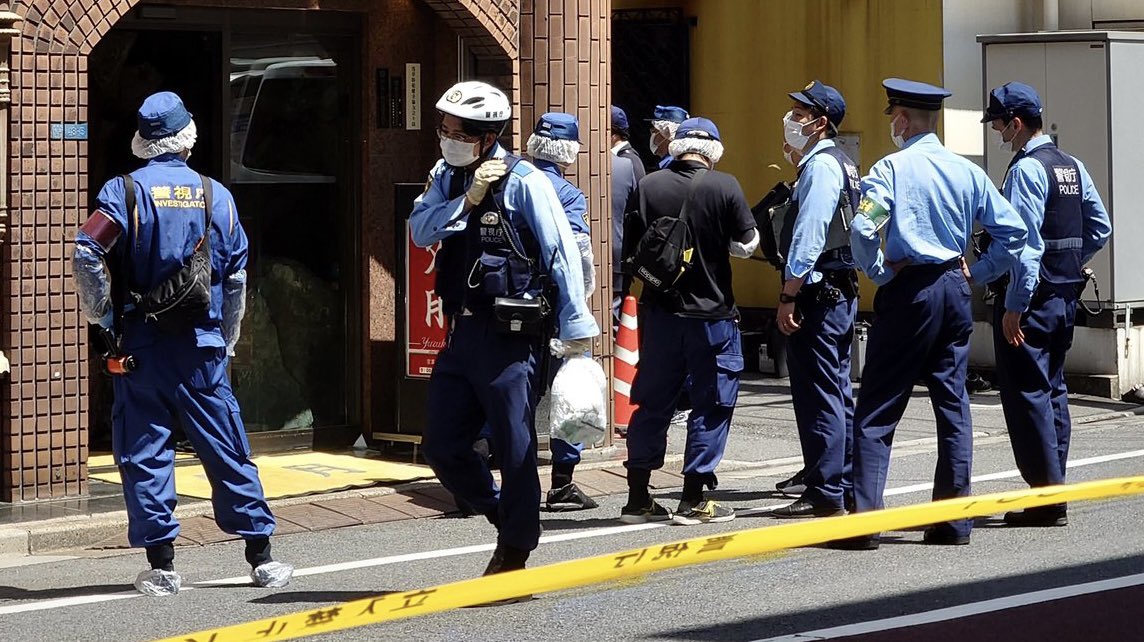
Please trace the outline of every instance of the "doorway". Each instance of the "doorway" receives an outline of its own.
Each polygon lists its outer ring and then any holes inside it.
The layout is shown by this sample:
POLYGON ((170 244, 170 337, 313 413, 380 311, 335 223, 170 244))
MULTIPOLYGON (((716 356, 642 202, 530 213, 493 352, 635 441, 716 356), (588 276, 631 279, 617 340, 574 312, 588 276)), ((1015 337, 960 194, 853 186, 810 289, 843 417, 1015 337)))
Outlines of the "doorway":
MULTIPOLYGON (((144 165, 130 153, 130 140, 135 131, 135 112, 145 96, 164 89, 180 94, 195 120, 200 135, 188 164, 229 186, 250 244, 246 313, 235 357, 231 361, 231 380, 255 449, 346 446, 360 435, 360 205, 360 16, 322 11, 238 10, 139 6, 123 18, 94 48, 89 60, 89 193, 95 195, 105 180, 144 165)), ((90 416, 92 451, 109 442, 112 392, 108 377, 92 372, 90 416)))

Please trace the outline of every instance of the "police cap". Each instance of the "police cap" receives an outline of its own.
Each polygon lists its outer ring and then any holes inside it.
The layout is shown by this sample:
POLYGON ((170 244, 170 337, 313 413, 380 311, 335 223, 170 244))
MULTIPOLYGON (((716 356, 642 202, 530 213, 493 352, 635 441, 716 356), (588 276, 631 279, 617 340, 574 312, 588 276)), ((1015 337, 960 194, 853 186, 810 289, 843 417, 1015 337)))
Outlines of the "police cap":
POLYGON ((566 140, 579 142, 578 138, 579 134, 578 122, 576 118, 570 114, 557 112, 550 112, 542 115, 534 128, 535 135, 556 140, 566 140))
POLYGON ((657 105, 653 113, 653 118, 647 120, 652 121, 667 121, 675 123, 681 123, 689 118, 689 114, 685 109, 675 106, 665 106, 657 105))
POLYGON ((159 92, 146 98, 137 112, 137 126, 140 137, 146 140, 157 140, 173 136, 181 131, 191 123, 192 115, 186 109, 180 97, 173 92, 159 92))
POLYGON ((629 127, 629 121, 626 112, 621 108, 615 105, 611 105, 611 128, 617 130, 627 133, 629 127))
POLYGON ((686 119, 681 123, 674 136, 675 140, 679 140, 687 138, 706 140, 722 141, 716 126, 711 120, 700 117, 686 119))
POLYGON ((883 113, 889 114, 894 106, 899 106, 928 111, 936 111, 941 109, 943 100, 953 94, 944 88, 920 82, 896 78, 889 78, 884 80, 882 84, 887 94, 888 106, 883 113))
POLYGON ((800 91, 787 94, 795 101, 824 113, 836 131, 845 116, 846 104, 842 95, 835 88, 815 80, 800 91))
POLYGON ((986 123, 999 119, 1011 119, 1015 117, 1028 118, 1042 115, 1043 109, 1039 95, 1034 88, 1024 83, 1013 81, 991 90, 989 97, 989 102, 981 122, 986 123))

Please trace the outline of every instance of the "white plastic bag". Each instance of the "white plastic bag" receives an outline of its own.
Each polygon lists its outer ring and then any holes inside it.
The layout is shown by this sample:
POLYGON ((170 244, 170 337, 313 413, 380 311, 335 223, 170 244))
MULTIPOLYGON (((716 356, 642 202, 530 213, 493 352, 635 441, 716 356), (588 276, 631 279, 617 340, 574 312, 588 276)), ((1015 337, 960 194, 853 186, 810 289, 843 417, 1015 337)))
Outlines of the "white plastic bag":
POLYGON ((551 411, 549 417, 549 436, 572 443, 595 444, 603 440, 608 424, 605 401, 606 381, 602 367, 588 355, 569 355, 556 374, 551 389, 551 411))

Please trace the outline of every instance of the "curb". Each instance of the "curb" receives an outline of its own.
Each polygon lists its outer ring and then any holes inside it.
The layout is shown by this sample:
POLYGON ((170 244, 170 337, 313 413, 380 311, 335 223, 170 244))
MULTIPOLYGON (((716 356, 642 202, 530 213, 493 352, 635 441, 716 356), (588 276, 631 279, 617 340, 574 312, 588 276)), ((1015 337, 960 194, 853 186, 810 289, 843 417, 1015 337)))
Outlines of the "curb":
POLYGON ((1116 419, 1127 418, 1144 415, 1144 404, 1132 410, 1124 411, 1112 411, 1083 417, 1071 420, 1073 424, 1085 424, 1094 423, 1116 419))

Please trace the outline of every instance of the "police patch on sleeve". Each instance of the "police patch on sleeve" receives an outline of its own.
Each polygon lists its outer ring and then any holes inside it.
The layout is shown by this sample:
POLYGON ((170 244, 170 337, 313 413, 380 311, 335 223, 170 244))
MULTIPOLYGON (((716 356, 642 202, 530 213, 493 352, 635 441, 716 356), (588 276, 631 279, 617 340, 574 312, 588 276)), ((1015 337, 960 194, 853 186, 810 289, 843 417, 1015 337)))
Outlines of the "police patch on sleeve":
POLYGON ((867 217, 874 226, 876 230, 880 230, 888 221, 890 217, 889 212, 877 202, 867 197, 862 199, 858 208, 858 214, 867 217))

